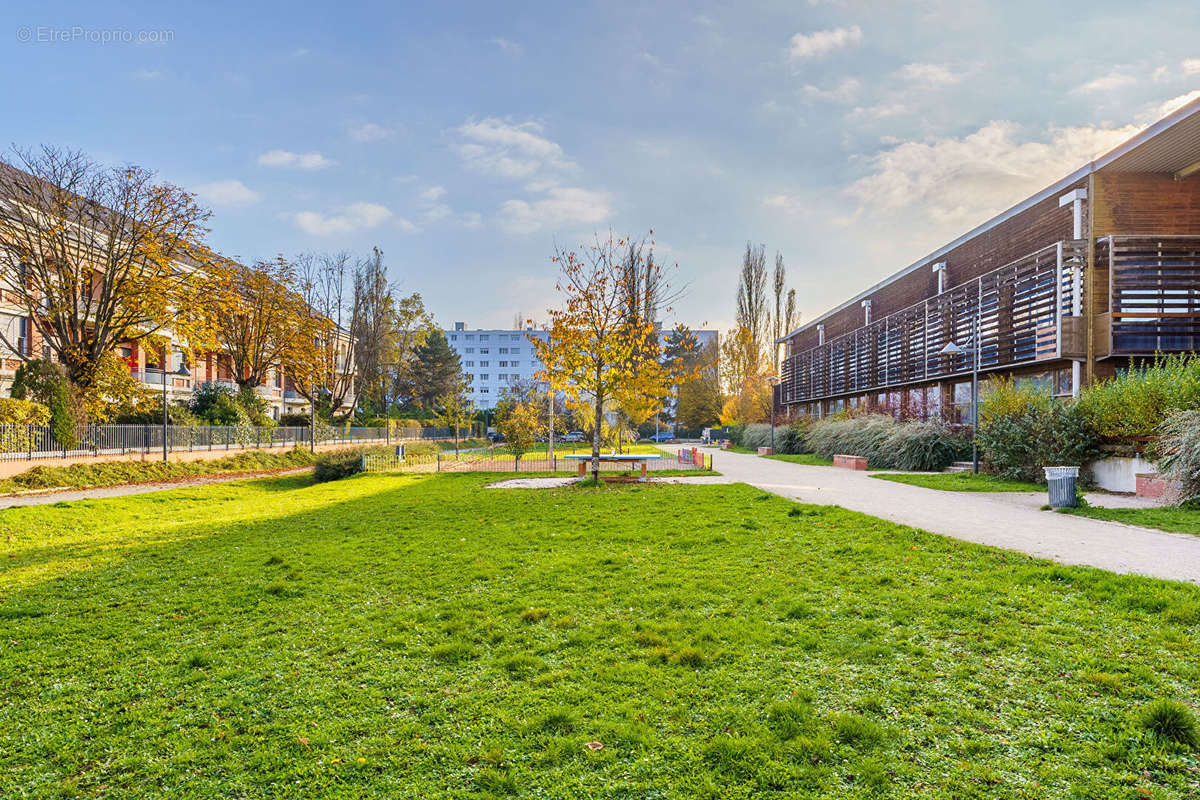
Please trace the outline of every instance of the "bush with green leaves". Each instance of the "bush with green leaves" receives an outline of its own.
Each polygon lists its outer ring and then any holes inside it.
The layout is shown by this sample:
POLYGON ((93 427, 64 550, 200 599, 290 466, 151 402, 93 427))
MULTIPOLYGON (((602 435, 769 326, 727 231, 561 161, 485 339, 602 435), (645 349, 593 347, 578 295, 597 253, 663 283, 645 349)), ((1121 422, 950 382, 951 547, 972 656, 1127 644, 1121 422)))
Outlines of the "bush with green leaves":
POLYGON ((233 426, 249 423, 249 416, 238 399, 238 395, 228 388, 217 383, 207 382, 196 385, 189 403, 189 408, 192 413, 207 424, 222 426, 233 426))
POLYGON ((1098 436, 1107 441, 1143 440, 1154 436, 1163 422, 1175 411, 1200 410, 1200 357, 1188 353, 1161 357, 1140 367, 1135 367, 1113 378, 1093 384, 1083 391, 1077 403, 1091 422, 1098 436))
POLYGON ((884 443, 897 423, 888 415, 870 414, 855 417, 831 417, 817 421, 811 427, 807 435, 806 442, 810 451, 827 459, 839 454, 867 457, 869 465, 881 468, 886 462, 884 455, 884 443))
POLYGON ((77 389, 71 383, 62 367, 50 361, 38 359, 23 363, 16 371, 10 393, 13 398, 38 402, 50 410, 50 427, 58 446, 64 449, 73 449, 79 445, 78 430, 80 425, 86 422, 82 401, 77 389))
POLYGON ((1174 412, 1160 427, 1161 438, 1155 443, 1154 451, 1159 457, 1159 465, 1166 476, 1179 481, 1182 501, 1200 501, 1200 409, 1174 412))
POLYGON ((872 468, 911 471, 941 471, 963 455, 969 446, 964 436, 937 422, 910 421, 898 422, 889 415, 868 414, 868 415, 829 418, 815 422, 809 427, 806 440, 809 451, 828 459, 837 454, 866 456, 872 468))
POLYGON ((386 446, 365 446, 334 450, 320 453, 316 457, 314 472, 314 481, 323 482, 341 479, 360 473, 362 469, 363 455, 391 455, 395 450, 386 446))
POLYGON ((988 470, 1006 479, 1045 482, 1043 466, 1083 466, 1103 454, 1092 421, 1079 404, 1057 401, 1047 393, 1025 393, 1016 404, 1007 392, 989 395, 984 401, 977 438, 977 443, 988 470), (1004 403, 1004 413, 997 413, 991 403, 1004 403))
POLYGON ((957 460, 966 456, 970 450, 969 440, 963 435, 955 432, 941 422, 925 421, 910 421, 895 425, 884 441, 881 455, 887 467, 898 470, 940 472, 957 460))

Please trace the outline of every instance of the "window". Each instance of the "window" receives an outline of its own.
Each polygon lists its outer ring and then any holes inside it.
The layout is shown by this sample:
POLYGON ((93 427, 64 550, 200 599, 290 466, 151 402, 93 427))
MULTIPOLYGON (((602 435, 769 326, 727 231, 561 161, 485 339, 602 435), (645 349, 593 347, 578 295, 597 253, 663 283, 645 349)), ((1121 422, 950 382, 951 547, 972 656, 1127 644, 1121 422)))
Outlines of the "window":
POLYGON ((488 341, 490 337, 486 334, 481 334, 479 337, 480 341, 488 341))
POLYGON ((450 339, 450 341, 457 341, 457 334, 451 334, 450 339))
POLYGON ((502 354, 506 354, 509 352, 509 348, 505 347, 501 347, 500 349, 499 347, 499 353, 502 354))
POLYGON ((469 367, 474 367, 476 362, 472 361, 466 361, 464 365, 464 366, 469 367))
POLYGON ((481 381, 485 381, 489 379, 489 375, 487 374, 481 374, 480 373, 479 378, 481 381))
MULTIPOLYGON (((17 351, 18 355, 29 355, 29 326, 30 320, 24 316, 18 319, 18 332, 17 351)), ((124 356, 127 360, 131 357, 131 353, 124 356)), ((123 352, 129 349, 123 347, 123 352)))
POLYGON ((518 367, 520 366, 520 362, 516 361, 511 361, 510 364, 511 367, 518 367))
POLYGON ((474 334, 466 334, 464 338, 468 341, 473 341, 475 337, 474 338, 474 334))
POLYGON ((486 387, 481 387, 479 390, 480 393, 485 394, 489 393, 489 389, 486 387))
POLYGON ((501 367, 506 367, 508 366, 508 362, 506 361, 501 361, 497 364, 501 367))
POLYGON ((489 366, 489 362, 487 361, 482 361, 478 364, 482 367, 487 367, 489 366))
POLYGON ((503 373, 499 373, 496 378, 500 381, 504 381, 508 379, 508 375, 503 373))
POLYGON ((511 335, 511 341, 520 341, 520 337, 521 338, 519 334, 515 335, 511 335))
POLYGON ((511 353, 514 354, 519 354, 520 352, 520 348, 518 347, 513 347, 515 348, 511 348, 511 353))
POLYGON ((483 348, 481 347, 479 351, 482 354, 488 354, 489 350, 489 348, 483 348))
POLYGON ((469 373, 464 373, 464 377, 468 380, 473 380, 474 376, 473 374, 469 373))

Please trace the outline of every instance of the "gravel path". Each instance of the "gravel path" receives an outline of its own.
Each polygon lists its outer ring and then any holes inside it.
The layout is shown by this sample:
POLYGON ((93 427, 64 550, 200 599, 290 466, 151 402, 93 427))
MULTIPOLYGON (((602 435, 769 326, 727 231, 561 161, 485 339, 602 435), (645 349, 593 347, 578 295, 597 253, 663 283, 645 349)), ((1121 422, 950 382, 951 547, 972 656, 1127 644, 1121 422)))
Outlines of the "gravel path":
POLYGON ((829 467, 807 466, 724 451, 714 456, 714 468, 722 473, 721 481, 747 483, 782 496, 814 504, 835 505, 932 532, 982 544, 1010 549, 1068 564, 1087 565, 1112 571, 1200 583, 1200 536, 1167 532, 1039 510, 1032 494, 1020 499, 998 493, 953 492, 928 489, 869 477, 867 473, 829 467))
POLYGON ((80 489, 58 490, 0 497, 0 509, 22 506, 41 505, 82 500, 118 497, 212 484, 266 477, 277 477, 305 473, 311 471, 311 466, 285 470, 231 475, 200 476, 172 481, 80 489))

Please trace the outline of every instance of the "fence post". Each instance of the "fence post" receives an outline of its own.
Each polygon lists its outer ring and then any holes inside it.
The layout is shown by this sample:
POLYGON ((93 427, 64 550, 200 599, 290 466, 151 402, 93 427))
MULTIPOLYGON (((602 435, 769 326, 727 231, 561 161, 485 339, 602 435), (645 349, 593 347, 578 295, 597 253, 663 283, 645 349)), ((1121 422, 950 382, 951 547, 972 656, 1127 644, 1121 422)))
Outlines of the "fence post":
POLYGON ((557 455, 553 455, 552 466, 552 470, 553 472, 557 472, 557 455))
POLYGON ((361 457, 361 470, 359 471, 366 472, 367 470, 367 455, 364 453, 361 457))
POLYGON ((440 450, 437 454, 437 472, 441 472, 441 462, 442 458, 440 450))
POLYGON ((519 455, 514 455, 514 471, 519 473, 519 455))

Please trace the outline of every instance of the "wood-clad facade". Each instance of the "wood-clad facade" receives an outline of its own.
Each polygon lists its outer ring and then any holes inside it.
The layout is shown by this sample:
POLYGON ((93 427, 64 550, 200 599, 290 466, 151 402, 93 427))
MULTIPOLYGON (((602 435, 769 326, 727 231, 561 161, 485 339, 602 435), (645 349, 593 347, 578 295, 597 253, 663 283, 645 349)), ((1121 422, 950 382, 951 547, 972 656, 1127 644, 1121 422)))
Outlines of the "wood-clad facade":
POLYGON ((863 404, 911 416, 960 419, 968 397, 967 382, 976 356, 981 373, 1033 378, 1060 396, 1078 392, 1081 385, 1158 352, 1194 352, 1200 344, 1200 101, 1195 101, 1097 160, 781 339, 787 347, 775 400, 784 414, 820 416, 863 404), (950 341, 970 351, 962 355, 941 355, 950 341))

